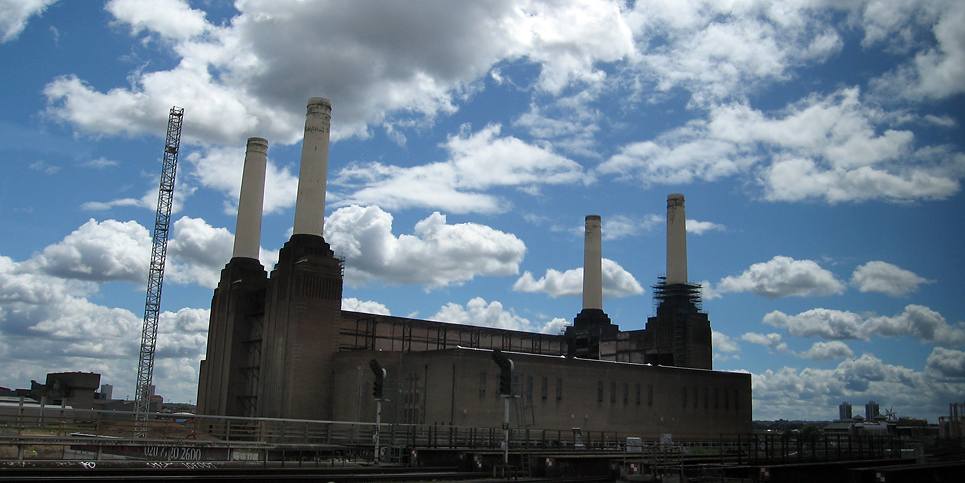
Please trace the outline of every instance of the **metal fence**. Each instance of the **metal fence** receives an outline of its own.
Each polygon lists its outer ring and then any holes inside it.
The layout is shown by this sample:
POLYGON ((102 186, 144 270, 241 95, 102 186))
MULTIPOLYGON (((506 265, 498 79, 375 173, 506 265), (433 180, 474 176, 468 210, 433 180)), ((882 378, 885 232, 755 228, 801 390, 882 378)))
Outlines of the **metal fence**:
POLYGON ((893 458, 921 458, 920 444, 908 438, 903 438, 899 435, 818 434, 812 437, 792 434, 755 434, 739 436, 737 454, 751 463, 763 462, 774 463, 794 463, 893 458))
MULTIPOLYGON (((182 414, 156 413, 148 422, 143 438, 155 440, 183 440, 288 444, 364 445, 372 442, 376 429, 376 423, 262 418, 228 417, 182 414)), ((65 437, 75 434, 112 438, 133 439, 139 435, 134 423, 134 413, 126 411, 84 410, 58 406, 48 406, 40 409, 25 407, 17 410, 0 413, 0 437, 21 436, 48 436, 65 437)), ((384 423, 379 426, 381 437, 387 444, 432 448, 498 448, 503 440, 503 430, 498 428, 384 423)), ((572 429, 558 430, 512 429, 510 433, 510 446, 621 448, 621 435, 615 432, 595 432, 585 431, 578 437, 572 429)))
MULTIPOLYGON (((66 459, 71 447, 85 447, 101 456, 103 449, 128 445, 153 448, 155 459, 170 459, 176 452, 164 448, 205 448, 206 455, 211 448, 228 448, 226 459, 264 459, 298 451, 331 455, 364 455, 372 452, 377 428, 381 446, 386 448, 386 455, 396 457, 409 449, 460 448, 478 450, 499 449, 504 437, 502 428, 401 424, 383 424, 378 427, 373 423, 212 416, 156 413, 148 421, 143 435, 137 434, 133 412, 74 409, 62 406, 32 407, 22 406, 0 412, 0 460, 49 459, 66 459)), ((735 434, 692 441, 676 440, 673 445, 684 455, 713 457, 725 462, 748 464, 909 457, 910 441, 896 436, 821 435, 811 438, 788 434, 735 434)), ((628 437, 639 435, 610 432, 581 431, 577 427, 557 430, 510 429, 509 447, 515 451, 561 450, 624 451, 628 437)), ((661 446, 658 438, 644 439, 644 446, 661 446)), ((150 459, 152 454, 140 455, 150 459)))

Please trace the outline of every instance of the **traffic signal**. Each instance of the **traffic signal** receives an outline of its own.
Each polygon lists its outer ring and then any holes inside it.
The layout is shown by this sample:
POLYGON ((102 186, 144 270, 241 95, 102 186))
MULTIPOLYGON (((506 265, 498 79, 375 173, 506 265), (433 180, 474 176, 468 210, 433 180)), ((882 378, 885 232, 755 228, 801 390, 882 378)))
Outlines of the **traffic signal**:
POLYGON ((510 396, 513 394, 512 388, 512 384, 514 364, 512 360, 507 358, 500 350, 497 349, 492 352, 492 358, 500 368, 500 372, 498 382, 498 394, 510 396))
POLYGON ((382 399, 384 391, 384 380, 387 373, 385 369, 381 367, 381 366, 376 359, 372 359, 369 364, 375 376, 375 379, 373 385, 373 395, 375 399, 382 399))
POLYGON ((501 369, 499 377, 499 395, 512 395, 512 369, 501 369))

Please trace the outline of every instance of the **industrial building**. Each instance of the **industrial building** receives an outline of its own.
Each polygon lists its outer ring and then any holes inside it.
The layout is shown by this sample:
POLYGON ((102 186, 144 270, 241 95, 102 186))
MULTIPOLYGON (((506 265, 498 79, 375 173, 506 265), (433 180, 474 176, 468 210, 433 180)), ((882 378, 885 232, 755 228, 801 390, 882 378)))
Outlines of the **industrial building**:
MULTIPOLYGON (((133 411, 133 401, 113 399, 113 386, 109 384, 100 384, 101 374, 89 372, 58 372, 47 374, 44 384, 32 379, 30 389, 19 389, 11 390, 0 387, 0 404, 4 407, 0 413, 8 416, 17 414, 16 408, 23 407, 38 408, 37 415, 60 410, 83 410, 110 410, 133 411)), ((151 412, 159 412, 163 405, 163 397, 153 394, 153 386, 150 407, 151 412)))
POLYGON ((258 260, 268 141, 260 138, 248 139, 233 254, 213 295, 206 359, 201 364, 198 401, 198 414, 342 421, 375 421, 376 403, 371 390, 375 376, 368 366, 375 359, 386 372, 381 422, 489 427, 502 425, 504 398, 498 389, 500 370, 491 358, 496 348, 513 361, 513 426, 543 429, 610 431, 642 436, 718 437, 722 434, 751 432, 752 407, 750 374, 713 371, 710 322, 700 305, 699 285, 688 283, 686 260, 686 223, 683 194, 668 195, 666 276, 654 287, 657 309, 643 330, 622 332, 602 308, 601 217, 586 216, 583 308, 563 334, 541 334, 345 311, 341 310, 343 265, 322 236, 323 231, 331 104, 324 98, 311 98, 308 103, 293 232, 269 274, 258 260))

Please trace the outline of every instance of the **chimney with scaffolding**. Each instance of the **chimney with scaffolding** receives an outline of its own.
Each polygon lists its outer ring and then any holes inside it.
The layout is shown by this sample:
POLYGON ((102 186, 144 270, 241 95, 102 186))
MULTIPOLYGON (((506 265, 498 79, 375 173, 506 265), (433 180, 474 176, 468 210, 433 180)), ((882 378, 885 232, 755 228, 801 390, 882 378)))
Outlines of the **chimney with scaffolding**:
POLYGON ((653 288, 656 315, 649 318, 646 326, 647 344, 646 362, 651 364, 706 369, 712 369, 712 335, 708 316, 702 310, 699 284, 690 283, 687 278, 686 219, 684 203, 684 195, 671 193, 668 197, 667 220, 667 276, 659 278, 658 282, 653 288))

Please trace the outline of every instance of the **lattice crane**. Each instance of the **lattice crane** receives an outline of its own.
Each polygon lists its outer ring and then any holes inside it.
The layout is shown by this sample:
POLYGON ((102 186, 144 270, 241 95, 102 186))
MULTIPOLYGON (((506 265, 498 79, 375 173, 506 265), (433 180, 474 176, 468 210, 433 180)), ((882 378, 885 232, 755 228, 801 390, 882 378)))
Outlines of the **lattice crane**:
POLYGON ((145 427, 143 423, 148 419, 152 394, 152 382, 162 286, 173 198, 183 113, 183 108, 172 107, 170 111, 164 150, 155 225, 153 236, 152 257, 148 280, 140 349, 137 379, 135 407, 136 419, 138 426, 135 434, 141 437, 145 436, 145 427))

